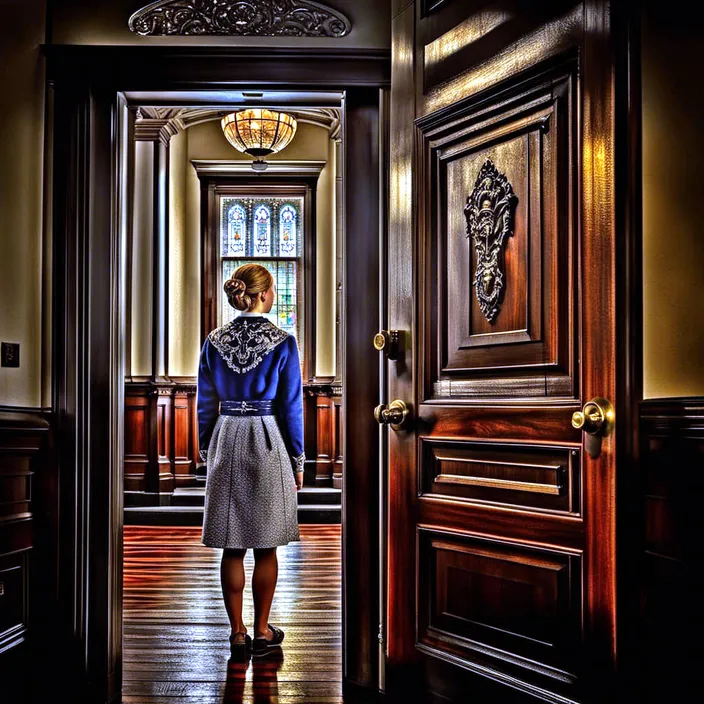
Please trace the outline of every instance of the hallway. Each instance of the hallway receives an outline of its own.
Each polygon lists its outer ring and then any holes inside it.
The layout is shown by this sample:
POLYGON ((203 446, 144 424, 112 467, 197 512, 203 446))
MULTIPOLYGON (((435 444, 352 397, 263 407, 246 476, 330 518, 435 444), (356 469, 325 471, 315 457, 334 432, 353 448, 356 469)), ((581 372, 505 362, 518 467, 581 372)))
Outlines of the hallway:
MULTIPOLYGON (((123 704, 231 703, 336 704, 342 701, 341 674, 341 533, 339 525, 301 525, 301 541, 279 548, 279 578, 270 621, 286 630, 282 654, 243 663, 229 663, 228 622, 221 596, 219 577, 220 551, 200 546, 200 527, 128 526, 124 528, 124 643, 123 704)), ((254 557, 249 550, 245 560, 247 580, 244 609, 245 620, 251 633, 253 610, 250 585, 254 557)))

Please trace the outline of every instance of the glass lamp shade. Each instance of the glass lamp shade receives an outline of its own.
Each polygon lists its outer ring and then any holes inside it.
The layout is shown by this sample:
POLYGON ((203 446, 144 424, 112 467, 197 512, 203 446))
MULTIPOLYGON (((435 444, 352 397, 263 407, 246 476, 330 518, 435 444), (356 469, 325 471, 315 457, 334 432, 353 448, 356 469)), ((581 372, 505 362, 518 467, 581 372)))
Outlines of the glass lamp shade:
POLYGON ((252 108, 229 114, 222 118, 221 126, 225 136, 232 146, 238 150, 256 157, 261 157, 281 151, 291 142, 296 132, 297 122, 295 118, 289 114, 261 108, 252 108))

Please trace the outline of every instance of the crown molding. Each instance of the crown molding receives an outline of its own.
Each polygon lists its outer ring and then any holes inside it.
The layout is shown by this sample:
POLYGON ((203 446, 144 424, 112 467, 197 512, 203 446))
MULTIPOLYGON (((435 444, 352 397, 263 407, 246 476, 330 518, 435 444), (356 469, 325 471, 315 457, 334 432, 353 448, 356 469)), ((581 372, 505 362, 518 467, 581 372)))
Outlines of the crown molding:
MULTIPOLYGON (((196 160, 190 160, 199 177, 206 176, 222 177, 245 174, 250 175, 258 173, 252 170, 250 161, 240 160, 236 161, 226 160, 196 160)), ((293 174, 303 176, 319 176, 327 161, 283 160, 267 161, 268 167, 264 173, 268 175, 293 174)))
MULTIPOLYGON (((152 136, 140 137, 140 134, 150 135, 158 129, 165 133, 169 138, 179 132, 203 123, 220 119, 226 115, 232 113, 233 109, 193 108, 146 107, 140 106, 137 113, 138 117, 136 124, 137 129, 136 138, 141 139, 154 140, 152 136)), ((303 109, 285 110, 295 117, 298 122, 311 124, 328 130, 331 139, 339 140, 341 136, 341 108, 309 108, 303 109)), ((247 109, 238 106, 237 110, 247 109)))

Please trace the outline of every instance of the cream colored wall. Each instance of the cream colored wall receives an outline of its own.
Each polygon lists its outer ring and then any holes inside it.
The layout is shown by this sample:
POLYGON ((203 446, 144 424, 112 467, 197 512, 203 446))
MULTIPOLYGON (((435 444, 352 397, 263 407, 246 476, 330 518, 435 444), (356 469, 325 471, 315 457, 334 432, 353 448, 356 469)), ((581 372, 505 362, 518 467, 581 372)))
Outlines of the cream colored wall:
POLYGON ((316 289, 318 293, 316 304, 316 376, 335 376, 335 347, 336 343, 335 306, 336 295, 335 236, 335 143, 328 138, 327 143, 328 151, 326 158, 327 163, 319 177, 316 219, 317 223, 316 255, 318 264, 316 268, 316 289))
POLYGON ((642 89, 643 111, 643 178, 644 398, 704 395, 704 199, 701 194, 704 177, 704 131, 700 117, 704 112, 704 79, 702 71, 693 68, 700 65, 704 43, 696 31, 688 28, 687 14, 664 11, 664 16, 646 15, 643 36, 642 89))
POLYGON ((135 145, 134 209, 132 230, 131 321, 131 373, 133 377, 151 375, 152 367, 153 261, 153 220, 154 143, 139 140, 135 145))
MULTIPOLYGON (((218 120, 193 126, 177 137, 178 142, 171 146, 171 172, 172 206, 170 244, 169 303, 170 307, 169 352, 169 375, 188 376, 197 374, 200 339, 201 294, 200 285, 200 183, 190 161, 197 159, 252 160, 232 148, 223 135, 218 120), (186 206, 179 206, 175 201, 177 192, 186 206)), ((317 229, 316 238, 317 274, 316 363, 315 375, 320 376, 335 375, 335 234, 334 155, 327 129, 300 122, 294 140, 283 152, 272 156, 267 160, 318 160, 328 162, 320 175, 317 194, 317 229)))
POLYGON ((169 286, 169 373, 176 376, 184 375, 186 370, 192 367, 192 359, 187 356, 191 339, 190 330, 199 330, 199 321, 193 306, 187 304, 198 291, 197 280, 188 282, 186 275, 189 270, 188 263, 191 258, 198 260, 198 251, 193 252, 193 238, 188 238, 187 167, 188 133, 180 132, 172 138, 170 143, 169 226, 169 280, 181 284, 169 286), (191 288, 195 284, 196 292, 191 288))
POLYGON ((51 341, 48 316, 42 314, 50 311, 50 239, 43 236, 44 100, 44 63, 39 47, 44 41, 45 2, 41 0, 9 0, 3 3, 3 21, 0 27, 0 46, 2 50, 2 88, 0 98, 0 341, 20 343, 20 368, 0 368, 0 404, 19 407, 46 407, 50 405, 50 382, 48 364, 42 366, 42 349, 47 350, 51 341))

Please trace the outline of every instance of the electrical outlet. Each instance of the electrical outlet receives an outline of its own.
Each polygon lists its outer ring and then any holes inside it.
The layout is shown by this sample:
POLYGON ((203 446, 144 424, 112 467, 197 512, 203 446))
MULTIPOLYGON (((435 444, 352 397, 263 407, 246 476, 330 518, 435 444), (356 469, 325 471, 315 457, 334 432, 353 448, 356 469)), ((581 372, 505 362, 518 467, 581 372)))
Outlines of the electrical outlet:
POLYGON ((20 347, 19 343, 15 343, 1 342, 1 361, 0 365, 4 367, 20 367, 20 347))

